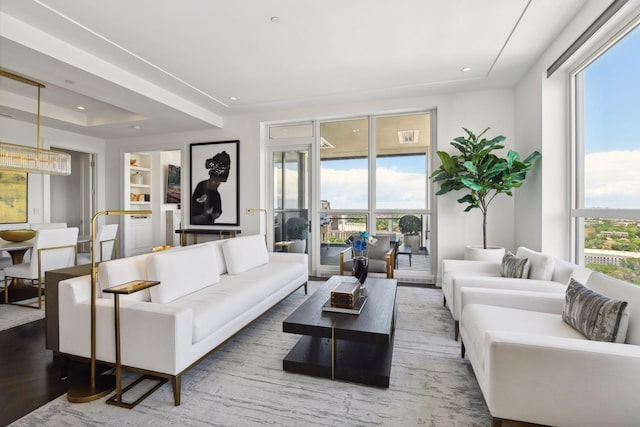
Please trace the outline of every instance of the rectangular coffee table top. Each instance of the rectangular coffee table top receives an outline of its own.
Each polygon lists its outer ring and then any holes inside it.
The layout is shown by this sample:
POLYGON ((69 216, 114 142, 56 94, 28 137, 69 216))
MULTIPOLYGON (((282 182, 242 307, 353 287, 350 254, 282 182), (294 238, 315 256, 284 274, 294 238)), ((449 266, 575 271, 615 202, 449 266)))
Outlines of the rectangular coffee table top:
POLYGON ((304 335, 331 338, 333 327, 334 338, 355 341, 384 344, 389 342, 393 329, 394 315, 397 285, 397 280, 371 277, 366 279, 366 287, 367 301, 360 315, 353 314, 337 313, 322 311, 322 305, 329 299, 331 291, 343 281, 355 281, 354 276, 331 276, 326 283, 311 296, 287 318, 283 322, 283 332, 304 335))

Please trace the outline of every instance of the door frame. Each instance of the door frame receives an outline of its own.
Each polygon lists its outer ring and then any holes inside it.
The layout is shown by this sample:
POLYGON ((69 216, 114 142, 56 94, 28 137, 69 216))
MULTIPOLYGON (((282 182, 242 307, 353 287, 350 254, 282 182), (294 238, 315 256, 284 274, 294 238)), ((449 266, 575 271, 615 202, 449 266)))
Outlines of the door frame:
POLYGON ((273 248, 275 243, 274 228, 274 219, 275 209, 273 196, 274 192, 273 157, 276 153, 291 151, 306 151, 308 154, 307 169, 308 178, 307 182, 308 206, 308 220, 312 223, 308 233, 307 249, 309 266, 309 271, 314 275, 314 260, 317 255, 314 247, 317 222, 312 220, 315 218, 317 209, 315 201, 316 196, 313 183, 314 163, 315 156, 313 150, 314 137, 306 138, 295 138, 277 141, 271 141, 266 148, 265 169, 267 177, 267 188, 266 207, 268 214, 266 220, 266 229, 268 232, 268 247, 273 248))

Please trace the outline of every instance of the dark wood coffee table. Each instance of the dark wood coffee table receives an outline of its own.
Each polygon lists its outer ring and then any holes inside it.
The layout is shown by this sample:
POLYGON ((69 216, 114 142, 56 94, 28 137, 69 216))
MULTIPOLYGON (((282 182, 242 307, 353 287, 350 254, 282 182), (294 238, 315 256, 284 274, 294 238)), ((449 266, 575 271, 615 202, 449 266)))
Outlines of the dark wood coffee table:
POLYGON ((356 281, 353 276, 333 276, 287 318, 283 321, 283 332, 303 335, 283 360, 283 369, 286 371, 383 387, 388 387, 391 368, 395 322, 397 312, 396 297, 397 281, 394 279, 368 278, 366 282, 367 301, 361 313, 357 315, 322 311, 322 306, 328 299, 332 290, 343 281, 356 281))

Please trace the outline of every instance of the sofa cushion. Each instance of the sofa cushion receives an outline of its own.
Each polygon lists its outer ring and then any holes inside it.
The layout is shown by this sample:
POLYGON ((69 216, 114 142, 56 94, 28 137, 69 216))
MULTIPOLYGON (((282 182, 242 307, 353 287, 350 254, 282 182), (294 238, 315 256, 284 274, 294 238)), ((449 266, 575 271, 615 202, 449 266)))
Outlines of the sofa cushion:
POLYGON ((160 285, 150 288, 151 301, 155 303, 167 303, 211 285, 218 283, 220 278, 216 261, 212 262, 215 258, 215 247, 210 244, 205 244, 184 247, 178 250, 159 252, 148 258, 147 266, 147 279, 160 281, 160 285))
POLYGON ((629 319, 626 301, 615 300, 591 290, 580 283, 572 279, 569 284, 566 293, 564 310, 562 316, 564 321, 582 333, 590 340, 624 343, 629 319))
POLYGON ((520 258, 528 258, 530 263, 529 272, 529 278, 531 279, 551 281, 552 279, 554 268, 554 258, 529 249, 525 247, 519 247, 517 251, 516 256, 520 258))
POLYGON ((529 272, 529 262, 528 258, 519 258, 514 255, 510 252, 508 252, 503 256, 502 263, 502 277, 517 278, 528 278, 529 272))
MULTIPOLYGON (((98 285, 101 291, 107 288, 136 280, 147 280, 146 263, 151 254, 141 255, 102 262, 98 265, 98 285)), ((129 300, 149 302, 151 299, 149 288, 135 293, 127 295, 121 295, 119 300, 129 300)), ((103 293, 101 298, 112 298, 112 294, 107 294, 103 293)))
POLYGON ((236 275, 248 270, 267 263, 269 259, 263 235, 251 235, 224 240, 222 246, 228 273, 232 275, 236 275))
POLYGON ((287 284, 304 274, 306 270, 306 264, 298 263, 272 261, 239 275, 222 275, 218 284, 171 302, 168 306, 182 308, 190 308, 193 312, 193 343, 199 342, 234 321, 236 318, 279 291, 287 284))

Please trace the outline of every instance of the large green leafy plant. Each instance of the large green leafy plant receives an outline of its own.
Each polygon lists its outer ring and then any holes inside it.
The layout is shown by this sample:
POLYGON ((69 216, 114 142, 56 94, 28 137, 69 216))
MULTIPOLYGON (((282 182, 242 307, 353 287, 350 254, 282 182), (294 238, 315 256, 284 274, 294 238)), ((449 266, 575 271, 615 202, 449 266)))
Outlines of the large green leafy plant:
POLYGON ((467 194, 456 200, 462 204, 466 204, 465 213, 477 207, 482 212, 483 222, 483 246, 487 249, 487 215, 489 206, 496 196, 503 193, 512 197, 512 190, 522 185, 527 173, 542 155, 536 150, 523 160, 517 152, 509 150, 506 157, 499 157, 494 151, 505 148, 501 143, 507 138, 503 136, 498 136, 490 140, 483 137, 490 127, 477 135, 467 129, 463 128, 467 135, 455 138, 450 144, 461 153, 456 155, 450 155, 442 150, 437 152, 442 164, 431 176, 434 181, 440 183, 440 188, 436 195, 440 195, 459 190, 468 190, 467 194))

